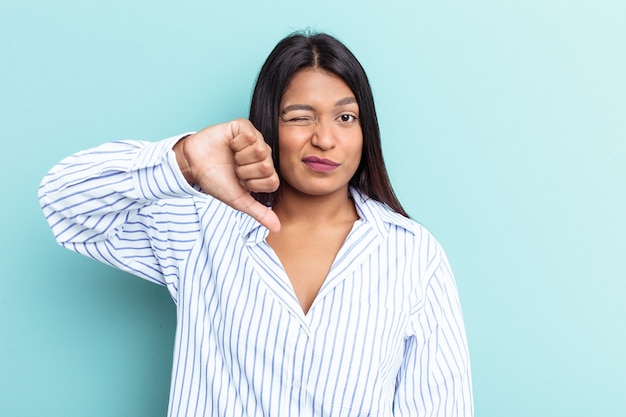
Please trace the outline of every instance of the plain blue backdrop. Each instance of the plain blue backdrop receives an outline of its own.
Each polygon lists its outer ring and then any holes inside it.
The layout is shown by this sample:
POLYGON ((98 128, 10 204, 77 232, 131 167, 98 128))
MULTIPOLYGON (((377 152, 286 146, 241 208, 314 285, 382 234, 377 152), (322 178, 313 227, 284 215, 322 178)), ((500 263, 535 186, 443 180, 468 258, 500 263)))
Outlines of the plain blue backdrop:
POLYGON ((473 1, 363 1, 294 3, 289 1, 113 0, 4 0, 0 6, 0 135, 4 151, 0 171, 2 181, 0 275, 0 416, 165 416, 176 311, 165 290, 57 247, 39 209, 36 197, 39 180, 52 165, 70 153, 108 141, 127 138, 154 140, 246 115, 255 75, 275 43, 291 31, 308 27, 330 32, 345 42, 359 58, 369 74, 377 102, 386 158, 396 192, 412 216, 432 230, 446 249, 456 275, 464 310, 473 367, 477 417, 626 416, 626 302, 626 52, 626 3, 618 0, 473 1))

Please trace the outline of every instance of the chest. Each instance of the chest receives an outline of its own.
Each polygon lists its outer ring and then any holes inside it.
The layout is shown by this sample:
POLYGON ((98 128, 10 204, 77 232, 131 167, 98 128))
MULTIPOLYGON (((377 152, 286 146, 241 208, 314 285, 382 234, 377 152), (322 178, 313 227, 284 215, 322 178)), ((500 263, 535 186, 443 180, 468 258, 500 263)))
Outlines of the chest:
POLYGON ((244 247, 234 256, 237 265, 225 262, 226 258, 213 257, 202 278, 195 277, 179 307, 185 340, 194 345, 193 350, 200 353, 199 368, 215 367, 229 370, 239 385, 263 396, 270 384, 285 390, 284 397, 295 396, 294 404, 311 396, 332 410, 343 409, 348 402, 372 409, 391 401, 397 373, 402 361, 407 327, 409 319, 405 293, 394 262, 387 262, 388 256, 378 260, 380 248, 368 248, 366 244, 359 252, 360 256, 345 258, 340 250, 315 300, 307 314, 303 312, 281 264, 269 247, 244 247), (217 361, 221 363, 211 366, 205 364, 217 361))
POLYGON ((359 404, 362 410, 377 410, 383 404, 391 405, 397 374, 402 362, 410 311, 409 297, 415 279, 412 260, 397 251, 397 239, 383 239, 364 224, 356 226, 336 251, 311 307, 305 314, 284 266, 274 250, 262 240, 243 241, 235 236, 228 240, 213 241, 208 239, 215 234, 206 233, 207 239, 193 249, 183 269, 178 307, 177 344, 182 352, 194 352, 194 370, 223 369, 229 380, 236 381, 241 392, 250 392, 269 404, 279 395, 291 404, 302 404, 314 398, 319 407, 328 407, 328 414, 340 414, 340 410, 359 404))
POLYGON ((290 233, 288 239, 273 235, 268 236, 267 243, 280 263, 293 290, 295 296, 298 300, 304 313, 308 312, 327 277, 339 252, 343 245, 352 227, 351 222, 340 227, 330 228, 326 230, 306 230, 296 234, 290 233))

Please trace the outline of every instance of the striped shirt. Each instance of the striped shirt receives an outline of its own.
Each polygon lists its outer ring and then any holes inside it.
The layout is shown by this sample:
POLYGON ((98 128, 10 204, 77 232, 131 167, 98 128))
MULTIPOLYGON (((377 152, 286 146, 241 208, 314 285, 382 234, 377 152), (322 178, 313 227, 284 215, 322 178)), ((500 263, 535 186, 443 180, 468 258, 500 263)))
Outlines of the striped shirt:
POLYGON ((265 241, 268 230, 246 214, 237 211, 189 186, 178 168, 172 146, 182 135, 157 142, 117 141, 65 158, 45 176, 39 190, 41 206, 58 242, 69 249, 167 287, 178 309, 169 410, 169 417, 196 416, 473 416, 473 406, 469 359, 463 321, 454 279, 444 252, 432 235, 420 225, 351 188, 351 194, 359 215, 308 312, 304 314, 288 278, 275 253, 265 241))

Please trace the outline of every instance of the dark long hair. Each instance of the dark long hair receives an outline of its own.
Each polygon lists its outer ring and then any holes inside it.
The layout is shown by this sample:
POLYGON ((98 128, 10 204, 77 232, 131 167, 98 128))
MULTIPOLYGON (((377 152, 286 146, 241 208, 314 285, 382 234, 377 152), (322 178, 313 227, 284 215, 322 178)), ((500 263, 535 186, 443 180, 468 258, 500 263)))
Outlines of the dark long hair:
MULTIPOLYGON (((399 202, 391 185, 383 159, 379 127, 371 88, 364 69, 348 48, 335 38, 326 34, 295 33, 281 40, 269 55, 258 76, 251 103, 249 119, 262 134, 272 149, 272 154, 276 170, 280 177, 278 135, 278 125, 282 95, 296 73, 306 68, 318 68, 340 77, 352 91, 359 107, 359 116, 363 138, 363 149, 360 164, 349 183, 366 195, 385 204, 402 215, 409 217, 399 202)), ((272 193, 259 193, 253 195, 257 200, 268 206, 273 205, 279 191, 272 193)))

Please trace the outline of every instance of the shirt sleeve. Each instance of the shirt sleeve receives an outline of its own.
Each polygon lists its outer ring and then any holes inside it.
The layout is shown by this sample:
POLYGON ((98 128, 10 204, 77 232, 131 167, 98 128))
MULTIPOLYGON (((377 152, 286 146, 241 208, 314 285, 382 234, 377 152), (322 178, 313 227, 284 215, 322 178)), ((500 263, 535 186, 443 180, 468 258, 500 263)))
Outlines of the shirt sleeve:
POLYGON ((423 292, 423 303, 411 316, 411 325, 410 336, 406 338, 404 357, 398 377, 394 405, 394 416, 473 417, 473 402, 470 363, 464 324, 456 286, 448 261, 442 249, 438 247, 437 262, 429 269, 428 280, 423 292))
POLYGON ((39 199, 44 214, 58 243, 69 249, 156 283, 167 286, 173 298, 177 300, 179 264, 185 259, 199 233, 198 205, 206 196, 188 185, 179 169, 172 146, 185 135, 181 135, 157 142, 129 141, 112 142, 70 156, 52 168, 42 181, 39 190, 39 199))

